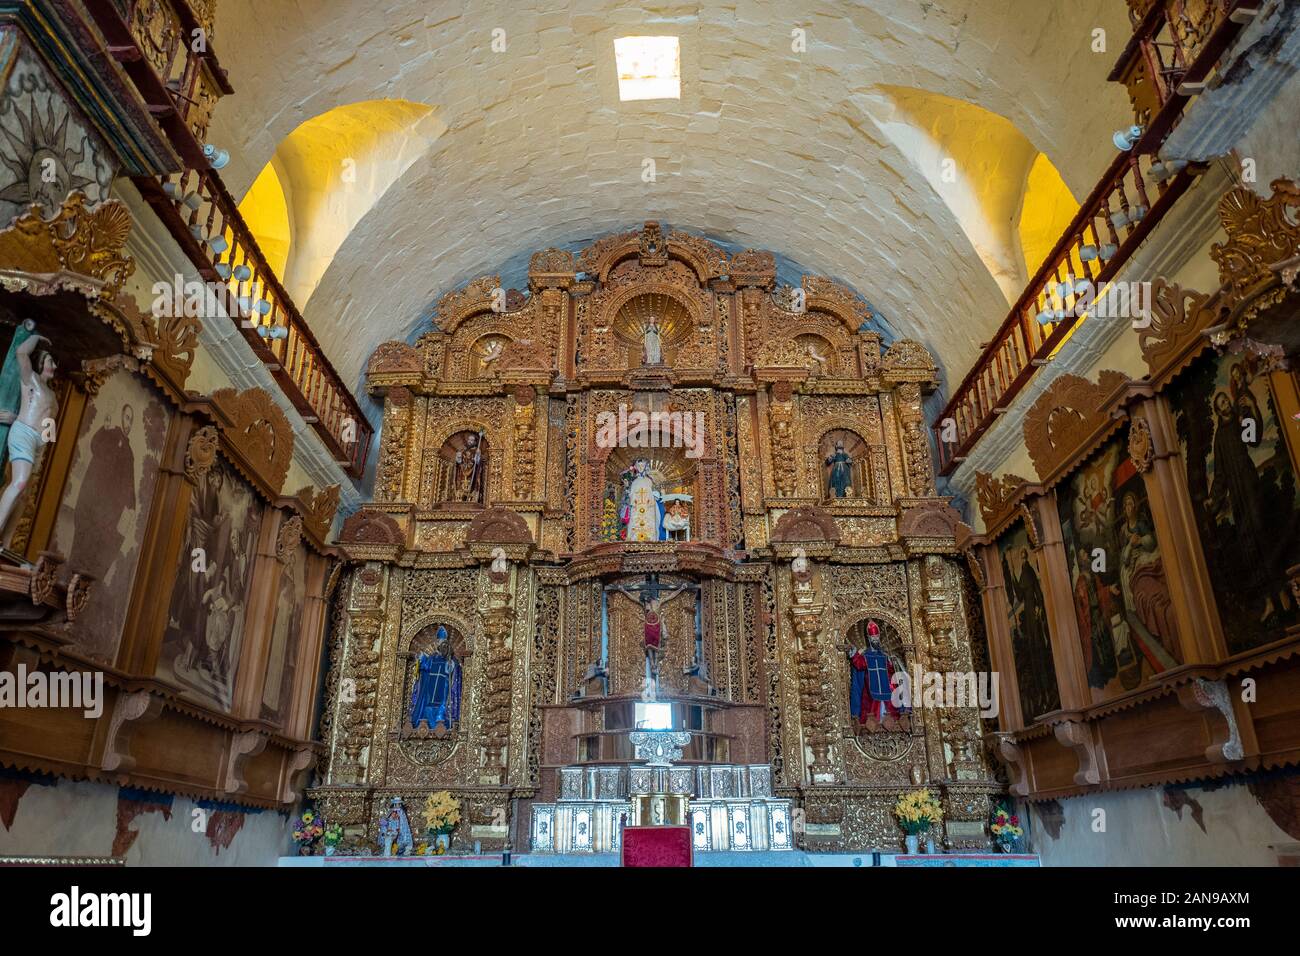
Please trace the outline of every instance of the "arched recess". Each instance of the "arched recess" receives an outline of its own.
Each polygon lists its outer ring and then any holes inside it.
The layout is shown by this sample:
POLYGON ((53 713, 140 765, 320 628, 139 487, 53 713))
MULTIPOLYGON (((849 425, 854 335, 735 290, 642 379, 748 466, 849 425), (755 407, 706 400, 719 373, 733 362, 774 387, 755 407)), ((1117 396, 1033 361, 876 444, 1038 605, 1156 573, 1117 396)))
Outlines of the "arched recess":
POLYGON ((272 262, 295 303, 303 310, 344 239, 392 185, 446 129, 434 106, 405 100, 379 99, 344 104, 306 120, 283 139, 240 203, 240 210, 269 259, 283 238, 286 248, 281 261, 272 262), (292 225, 292 242, 278 234, 283 219, 292 225))
POLYGON ((1015 300, 1076 211, 1078 204, 1049 158, 1006 118, 974 104, 924 90, 885 85, 866 101, 868 115, 946 204, 1009 303, 1015 300))

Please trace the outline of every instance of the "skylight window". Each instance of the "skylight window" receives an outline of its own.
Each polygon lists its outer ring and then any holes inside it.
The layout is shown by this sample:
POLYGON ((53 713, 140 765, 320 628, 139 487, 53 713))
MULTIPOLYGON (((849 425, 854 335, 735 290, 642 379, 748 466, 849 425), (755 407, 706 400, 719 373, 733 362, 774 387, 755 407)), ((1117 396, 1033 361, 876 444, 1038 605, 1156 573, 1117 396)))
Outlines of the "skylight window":
POLYGON ((679 40, 677 36, 628 36, 614 39, 620 101, 680 98, 680 63, 679 40))

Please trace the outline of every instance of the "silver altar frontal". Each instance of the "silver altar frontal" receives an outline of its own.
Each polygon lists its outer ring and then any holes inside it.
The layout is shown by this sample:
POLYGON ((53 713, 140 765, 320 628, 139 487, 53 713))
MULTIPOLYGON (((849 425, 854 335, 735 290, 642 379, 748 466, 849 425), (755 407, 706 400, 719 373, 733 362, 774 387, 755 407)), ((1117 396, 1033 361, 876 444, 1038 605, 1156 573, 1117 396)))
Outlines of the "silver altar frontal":
POLYGON ((554 804, 535 804, 532 809, 531 848, 535 852, 576 853, 604 853, 620 851, 622 827, 633 823, 634 802, 640 797, 659 795, 679 798, 685 806, 687 823, 691 828, 695 852, 793 850, 791 801, 773 796, 770 765, 750 765, 640 766, 574 766, 559 768, 559 797, 554 804))

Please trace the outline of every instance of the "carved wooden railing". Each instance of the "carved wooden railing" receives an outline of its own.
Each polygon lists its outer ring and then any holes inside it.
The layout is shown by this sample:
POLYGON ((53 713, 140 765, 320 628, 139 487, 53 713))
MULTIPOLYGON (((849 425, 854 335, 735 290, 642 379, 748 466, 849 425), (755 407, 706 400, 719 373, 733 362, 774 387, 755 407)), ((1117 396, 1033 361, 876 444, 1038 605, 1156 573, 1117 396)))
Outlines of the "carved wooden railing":
POLYGON ((220 97, 234 92, 213 50, 213 15, 215 0, 86 0, 86 7, 103 33, 110 54, 118 61, 187 165, 207 165, 201 150, 213 108, 220 97))
POLYGON ((1032 278, 951 398, 934 425, 941 474, 951 474, 1042 365, 1046 364, 1087 311, 1088 298, 1098 296, 1129 260, 1135 250, 1189 186, 1200 170, 1157 161, 1156 153, 1236 33, 1257 11, 1259 0, 1129 0, 1136 30, 1110 77, 1128 85, 1137 124, 1144 128, 1128 152, 1118 153, 1032 278))
POLYGON ((267 260, 237 208, 237 204, 214 171, 189 169, 160 181, 142 178, 136 184, 222 303, 300 414, 316 431, 335 458, 354 478, 362 476, 373 431, 354 397, 334 369, 267 260))
POLYGON ((85 0, 86 6, 102 32, 111 54, 121 65, 183 161, 183 168, 163 178, 138 177, 136 185, 188 256, 302 417, 314 428, 336 460, 358 479, 363 474, 372 430, 350 390, 342 382, 255 241, 232 198, 204 153, 204 141, 213 107, 221 95, 233 92, 213 52, 213 0, 85 0))

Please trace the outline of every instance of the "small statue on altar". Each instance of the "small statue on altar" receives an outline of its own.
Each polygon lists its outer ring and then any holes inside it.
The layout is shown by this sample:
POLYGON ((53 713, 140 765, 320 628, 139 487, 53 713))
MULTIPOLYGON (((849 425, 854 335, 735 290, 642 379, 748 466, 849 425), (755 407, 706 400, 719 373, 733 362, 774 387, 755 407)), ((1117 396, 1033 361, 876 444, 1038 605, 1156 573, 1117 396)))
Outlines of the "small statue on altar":
POLYGON ((647 320, 643 332, 643 365, 662 365, 661 335, 656 316, 651 315, 647 320))
POLYGON ((391 856, 410 855, 413 848, 413 842, 411 830, 401 797, 395 796, 391 798, 388 813, 379 821, 379 841, 381 856, 391 856))
POLYGON ((805 550, 801 547, 795 547, 793 554, 793 558, 791 562, 791 569, 792 573, 796 579, 805 580, 810 575, 809 564, 805 550))
POLYGON ((850 497, 853 493, 852 484, 852 473, 853 459, 844 449, 842 441, 836 441, 833 453, 825 459, 825 465, 829 467, 828 484, 831 497, 842 498, 850 497))
POLYGON ((659 680, 660 652, 667 640, 666 630, 661 615, 662 606, 688 587, 680 584, 665 595, 661 590, 657 580, 651 579, 635 590, 621 585, 612 588, 638 600, 642 604, 644 614, 643 635, 646 664, 646 682, 642 699, 656 700, 659 680), (653 696, 645 697, 646 692, 653 696))
POLYGON ((693 500, 691 495, 683 493, 674 493, 663 496, 665 510, 663 524, 666 540, 690 541, 690 505, 693 500))
POLYGON ((410 711, 411 728, 417 729, 422 722, 431 730, 440 726, 449 729, 458 724, 462 689, 462 668, 455 656, 445 626, 439 625, 436 632, 433 651, 417 654, 418 670, 410 711))
POLYGON ((52 353, 40 343, 51 344, 47 338, 35 333, 35 325, 29 320, 17 330, 0 374, 0 424, 8 425, 6 448, 11 467, 11 479, 0 495, 0 530, 6 526, 30 478, 44 441, 43 436, 58 408, 52 382, 57 366, 52 353))

